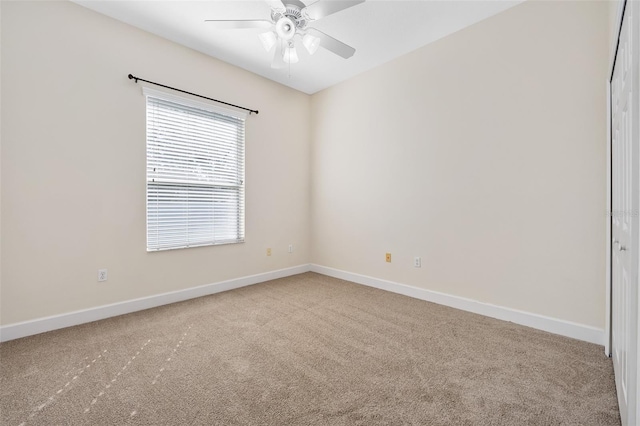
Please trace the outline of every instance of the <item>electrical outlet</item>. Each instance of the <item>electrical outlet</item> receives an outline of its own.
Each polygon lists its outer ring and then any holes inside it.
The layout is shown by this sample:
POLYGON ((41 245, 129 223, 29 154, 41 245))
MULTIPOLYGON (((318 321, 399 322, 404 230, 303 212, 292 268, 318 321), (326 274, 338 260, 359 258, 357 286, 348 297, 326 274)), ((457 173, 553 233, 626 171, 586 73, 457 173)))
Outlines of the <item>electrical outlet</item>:
POLYGON ((102 282, 107 281, 107 277, 108 277, 107 273, 107 269, 99 269, 98 272, 98 282, 102 282))
POLYGON ((288 252, 291 253, 294 251, 294 248, 293 244, 289 244, 288 248, 288 252))
POLYGON ((386 262, 391 263, 391 253, 386 253, 386 262))
POLYGON ((271 256, 272 252, 272 249, 271 248, 267 248, 266 250, 266 254, 267 256, 271 256))
POLYGON ((419 257, 415 257, 414 260, 414 267, 416 268, 420 268, 421 266, 421 258, 419 257))

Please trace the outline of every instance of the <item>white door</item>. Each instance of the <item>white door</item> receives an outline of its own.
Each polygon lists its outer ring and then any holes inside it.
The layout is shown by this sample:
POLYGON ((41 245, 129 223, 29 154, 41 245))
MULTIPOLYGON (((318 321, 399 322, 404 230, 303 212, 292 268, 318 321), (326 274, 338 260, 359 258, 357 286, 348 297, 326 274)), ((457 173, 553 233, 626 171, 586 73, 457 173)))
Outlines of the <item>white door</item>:
POLYGON ((638 30, 639 4, 634 1, 627 1, 625 7, 611 85, 612 177, 612 257, 611 261, 612 305, 612 354, 618 398, 623 425, 636 425, 640 421, 637 417, 638 321, 638 242, 639 236, 638 215, 640 192, 640 180, 638 172, 639 100, 638 48, 639 34, 638 30))

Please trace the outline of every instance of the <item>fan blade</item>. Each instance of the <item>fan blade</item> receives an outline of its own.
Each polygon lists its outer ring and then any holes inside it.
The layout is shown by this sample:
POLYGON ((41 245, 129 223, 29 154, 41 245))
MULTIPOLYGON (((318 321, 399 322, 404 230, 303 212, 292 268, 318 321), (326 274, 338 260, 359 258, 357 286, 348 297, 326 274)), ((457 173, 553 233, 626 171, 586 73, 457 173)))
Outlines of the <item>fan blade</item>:
POLYGON ((350 58, 355 52, 355 48, 352 47, 314 28, 308 28, 308 32, 317 37, 320 38, 320 45, 326 49, 346 59, 350 58))
POLYGON ((294 5, 300 8, 301 9, 303 9, 307 7, 302 1, 298 0, 283 0, 283 4, 284 3, 287 5, 294 5))
POLYGON ((317 20, 324 17, 346 9, 356 5, 364 2, 366 0, 353 0, 349 1, 333 0, 320 0, 306 7, 306 11, 313 20, 317 20))
POLYGON ((276 48, 274 50, 274 54, 271 65, 271 68, 277 69, 281 68, 285 66, 285 63, 283 59, 283 43, 280 39, 276 44, 276 48))
POLYGON ((306 6, 302 1, 298 0, 265 0, 266 3, 273 9, 281 9, 286 8, 286 5, 290 5, 288 4, 294 5, 300 8, 300 9, 304 9, 306 6))
POLYGON ((205 22, 210 23, 216 29, 246 29, 265 28, 269 28, 274 24, 269 20, 205 20, 205 22))
POLYGON ((275 9, 281 9, 285 7, 282 1, 278 0, 265 0, 265 1, 269 6, 270 8, 275 9))

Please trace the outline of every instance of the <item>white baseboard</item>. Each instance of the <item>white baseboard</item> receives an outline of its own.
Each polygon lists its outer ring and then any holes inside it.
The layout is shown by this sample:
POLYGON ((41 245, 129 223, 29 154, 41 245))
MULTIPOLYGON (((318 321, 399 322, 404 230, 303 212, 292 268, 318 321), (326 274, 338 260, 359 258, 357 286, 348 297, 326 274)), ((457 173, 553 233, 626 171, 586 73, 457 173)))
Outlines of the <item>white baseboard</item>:
POLYGON ((385 280, 335 269, 315 264, 311 264, 309 269, 313 272, 400 294, 419 299, 490 317, 522 325, 560 335, 604 346, 605 335, 604 330, 589 326, 505 307, 485 303, 474 300, 420 288, 385 280))
POLYGON ((604 345, 604 330, 563 320, 481 302, 469 299, 349 272, 314 264, 304 264, 293 267, 229 280, 152 296, 117 303, 23 322, 0 326, 0 342, 6 341, 125 314, 247 286, 271 280, 299 274, 310 271, 364 285, 451 307, 565 336, 597 344, 604 345))
POLYGON ((271 280, 304 273, 310 270, 309 263, 297 266, 205 285, 151 296, 97 307, 23 322, 0 326, 0 342, 6 341, 81 324, 177 302, 247 286, 271 280))

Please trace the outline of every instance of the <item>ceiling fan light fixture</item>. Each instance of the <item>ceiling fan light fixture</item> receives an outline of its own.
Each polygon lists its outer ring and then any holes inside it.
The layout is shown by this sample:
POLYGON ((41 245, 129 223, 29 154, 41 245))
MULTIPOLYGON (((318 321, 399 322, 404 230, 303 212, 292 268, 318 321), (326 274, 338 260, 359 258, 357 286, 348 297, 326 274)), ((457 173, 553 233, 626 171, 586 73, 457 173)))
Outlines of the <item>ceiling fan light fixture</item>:
POLYGON ((271 50, 276 43, 277 39, 276 40, 276 35, 273 31, 269 31, 264 33, 259 34, 259 37, 264 47, 267 52, 271 50))
POLYGON ((292 19, 286 16, 279 19, 275 25, 276 33, 280 38, 286 41, 291 40, 295 36, 296 32, 296 26, 292 19))
POLYGON ((346 59, 353 56, 356 49, 309 25, 318 20, 364 2, 367 0, 336 1, 330 0, 266 0, 270 5, 270 19, 241 19, 237 20, 221 19, 206 19, 207 24, 219 29, 262 29, 262 33, 258 35, 265 50, 273 52, 271 59, 271 68, 281 68, 285 64, 298 63, 299 59, 298 53, 295 48, 295 37, 300 37, 300 42, 309 54, 313 56, 320 46, 326 50, 346 59))
POLYGON ((320 44, 320 38, 314 36, 310 34, 305 34, 302 41, 304 46, 310 55, 313 55, 317 50, 320 44))
POLYGON ((298 58, 297 52, 293 44, 292 43, 287 47, 286 47, 283 53, 283 60, 285 63, 292 64, 297 63, 299 60, 299 56, 298 58))

